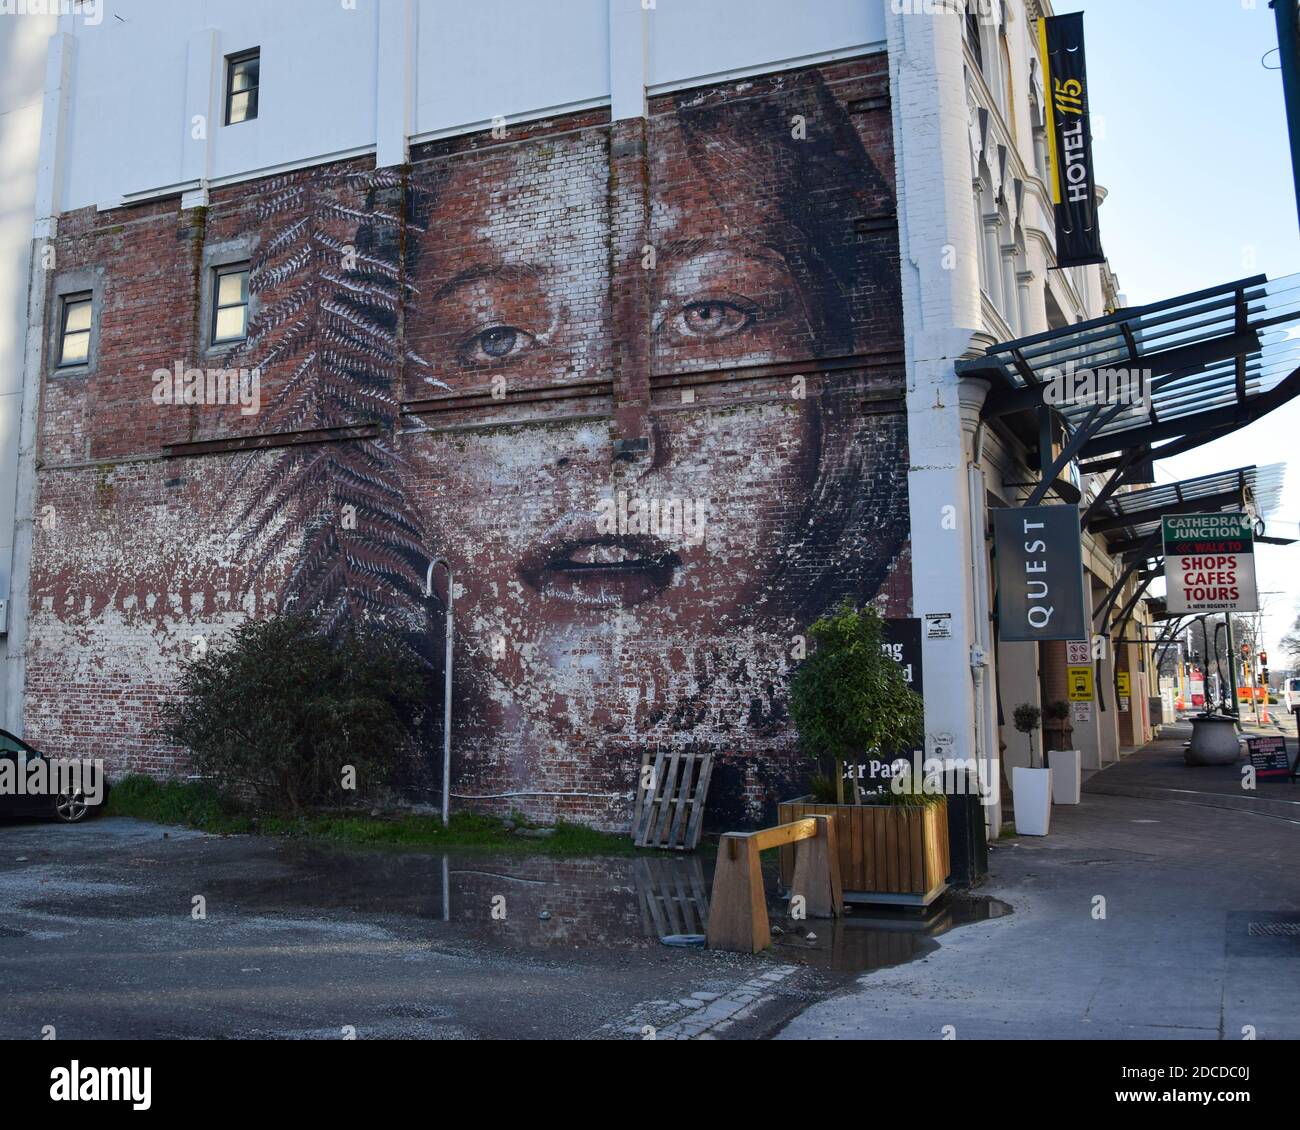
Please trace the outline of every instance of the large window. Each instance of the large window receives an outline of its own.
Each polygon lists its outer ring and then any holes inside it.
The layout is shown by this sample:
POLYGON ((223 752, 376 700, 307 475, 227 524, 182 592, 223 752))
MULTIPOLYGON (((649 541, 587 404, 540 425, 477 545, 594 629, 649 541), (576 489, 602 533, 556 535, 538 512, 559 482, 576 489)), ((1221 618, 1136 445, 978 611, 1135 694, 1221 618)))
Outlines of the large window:
POLYGON ((226 111, 225 120, 227 125, 253 120, 258 117, 258 102, 260 63, 260 48, 227 57, 226 111))
POLYGON ((215 269, 213 279, 213 311, 211 341, 212 345, 231 343, 243 340, 247 335, 249 294, 248 289, 249 265, 245 263, 223 266, 215 269))
POLYGON ((92 320, 92 298, 90 294, 67 295, 62 300, 59 355, 58 366, 86 365, 89 361, 92 320))

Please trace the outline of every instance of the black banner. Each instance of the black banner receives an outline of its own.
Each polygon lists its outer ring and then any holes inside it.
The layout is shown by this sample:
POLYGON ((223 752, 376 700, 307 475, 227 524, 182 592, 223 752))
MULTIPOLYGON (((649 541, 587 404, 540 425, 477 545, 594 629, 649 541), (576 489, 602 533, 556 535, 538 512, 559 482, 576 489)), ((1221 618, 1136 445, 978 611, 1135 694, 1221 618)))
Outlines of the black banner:
POLYGON ((1057 267, 1063 268, 1104 262, 1097 220, 1097 200, 1092 151, 1082 12, 1039 19, 1039 38, 1046 85, 1046 122, 1052 162, 1051 186, 1055 208, 1057 267))
MULTIPOLYGON (((434 1089, 428 1077, 428 1044, 419 1040, 197 1040, 174 1037, 168 1040, 7 1041, 2 1093, 7 1124, 19 1127, 47 1125, 60 1110, 88 1124, 100 1115, 153 1116, 172 1125, 192 1121, 201 1107, 212 1118, 247 1118, 251 1100, 273 1115, 291 1109, 297 1121, 369 1121, 402 1086, 420 1093, 434 1089), (109 1087, 103 1085, 105 1070, 113 1073, 109 1087), (427 1079, 412 1089, 411 1080, 427 1079)), ((969 1073, 1004 1067, 1009 1051, 1027 1071, 1050 1073, 1065 1055, 1079 1076, 1070 1080, 1070 1107, 1085 1116, 1120 1108, 1171 1113, 1212 1108, 1219 1113, 1277 1110, 1294 1100, 1294 1044, 1284 1038, 1185 1043, 1148 1039, 1061 1039, 1056 1029, 1035 1040, 1023 1039, 1024 1025, 1012 1033, 1017 1042, 960 1038, 962 1020, 957 1020, 957 1039, 935 1038, 936 1063, 969 1073)), ((617 1052, 617 1044, 654 1042, 652 1036, 629 1032, 590 1042, 586 1060, 608 1065, 582 1081, 582 1098, 591 1105, 628 1101, 620 1083, 636 1051, 617 1052)), ((517 1057, 509 1072, 519 1095, 554 1085, 555 1063, 542 1053, 517 1057)), ((447 1042, 439 1048, 440 1062, 452 1072, 481 1068, 482 1045, 469 1040, 447 1042)), ((872 1106, 884 1117, 915 1118, 916 1095, 883 1090, 872 1106)), ((705 1106, 720 1115, 735 1113, 722 1096, 717 1107, 705 1106)), ((672 952, 660 959, 686 965, 693 950, 684 957, 672 952)), ((772 963, 760 956, 751 962, 757 972, 772 963)), ((864 1025, 859 1039, 880 1038, 864 1025)), ((1274 1022, 1283 1035, 1286 1020, 1274 1022)))
POLYGON ((884 620, 883 637, 886 651, 901 666, 905 680, 913 691, 923 696, 921 621, 917 618, 894 618, 884 620))
POLYGON ((1089 639, 1091 634, 1085 615, 1079 509, 1074 506, 1053 505, 993 509, 997 582, 999 640, 1013 642, 1089 639))

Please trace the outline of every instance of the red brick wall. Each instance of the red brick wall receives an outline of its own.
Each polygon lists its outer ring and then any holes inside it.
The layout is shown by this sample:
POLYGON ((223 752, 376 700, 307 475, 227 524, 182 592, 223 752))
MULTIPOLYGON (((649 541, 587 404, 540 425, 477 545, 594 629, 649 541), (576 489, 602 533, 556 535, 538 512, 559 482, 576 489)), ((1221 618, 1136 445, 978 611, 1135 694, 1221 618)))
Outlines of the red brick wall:
POLYGON ((456 567, 455 793, 583 793, 480 800, 482 806, 622 826, 643 749, 712 746, 720 756, 709 807, 715 823, 761 819, 804 775, 783 702, 794 640, 820 612, 842 599, 875 600, 888 616, 910 615, 901 306, 886 63, 882 56, 657 98, 648 120, 609 124, 601 111, 421 146, 407 169, 367 171, 362 160, 215 191, 208 210, 181 212, 176 201, 63 218, 57 248, 59 271, 101 271, 99 344, 93 373, 48 373, 44 390, 27 716, 31 739, 54 750, 106 756, 116 770, 181 771, 184 761, 151 731, 195 638, 216 640, 244 617, 290 605, 321 609, 335 624, 373 615, 427 643, 429 627, 419 593, 429 555, 444 552, 456 567), (204 249, 250 240, 255 314, 248 343, 220 362, 202 356, 204 249), (261 409, 153 404, 153 371, 177 364, 259 367, 261 409), (620 500, 703 517, 703 524, 611 533, 600 521, 620 500), (375 437, 285 446, 286 433, 372 423, 375 437), (273 437, 271 450, 230 451, 238 437, 273 437))

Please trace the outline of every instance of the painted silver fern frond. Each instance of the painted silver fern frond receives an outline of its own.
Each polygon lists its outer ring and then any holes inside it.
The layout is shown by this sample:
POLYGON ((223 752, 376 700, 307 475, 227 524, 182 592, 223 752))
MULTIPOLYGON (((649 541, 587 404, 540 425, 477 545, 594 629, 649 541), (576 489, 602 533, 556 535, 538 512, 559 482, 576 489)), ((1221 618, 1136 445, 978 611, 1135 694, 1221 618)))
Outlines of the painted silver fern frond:
POLYGON ((263 431, 299 431, 362 424, 378 425, 378 437, 281 448, 273 458, 253 453, 243 463, 239 477, 252 483, 251 497, 238 514, 234 534, 238 550, 258 573, 294 545, 299 546, 282 595, 282 605, 320 614, 331 630, 375 616, 414 627, 422 614, 421 587, 428 553, 419 516, 409 501, 394 437, 399 424, 403 367, 428 371, 428 364, 399 341, 400 310, 416 293, 410 285, 409 241, 397 237, 410 222, 410 189, 401 170, 337 173, 319 170, 285 175, 269 183, 258 214, 263 223, 281 222, 250 266, 250 290, 260 301, 241 357, 260 367, 270 396, 263 431))

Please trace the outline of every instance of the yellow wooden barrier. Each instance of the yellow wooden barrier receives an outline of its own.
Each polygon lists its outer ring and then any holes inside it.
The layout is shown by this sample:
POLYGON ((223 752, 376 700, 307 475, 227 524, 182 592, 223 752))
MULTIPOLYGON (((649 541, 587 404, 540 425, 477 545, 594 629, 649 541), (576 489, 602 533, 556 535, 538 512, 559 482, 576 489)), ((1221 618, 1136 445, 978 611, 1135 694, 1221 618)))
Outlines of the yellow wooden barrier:
POLYGON ((759 858, 761 850, 795 844, 795 859, 790 891, 792 897, 803 896, 807 917, 826 918, 843 914, 843 898, 834 822, 830 817, 818 815, 752 833, 728 833, 721 836, 711 895, 707 933, 707 948, 752 953, 762 951, 770 942, 770 931, 759 858))

